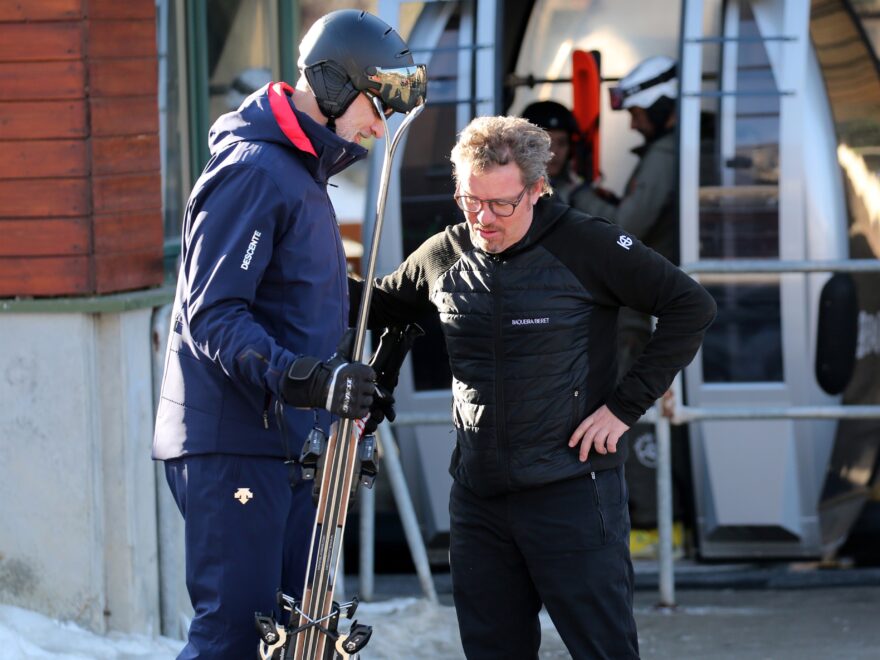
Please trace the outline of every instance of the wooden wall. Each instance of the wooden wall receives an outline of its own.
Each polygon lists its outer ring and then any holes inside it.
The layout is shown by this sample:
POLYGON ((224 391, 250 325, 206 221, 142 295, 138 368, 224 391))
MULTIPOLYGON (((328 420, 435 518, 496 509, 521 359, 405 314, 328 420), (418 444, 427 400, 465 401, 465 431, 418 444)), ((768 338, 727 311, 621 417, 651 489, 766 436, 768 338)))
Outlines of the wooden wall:
POLYGON ((163 238, 158 120, 155 0, 3 0, 0 4, 0 297, 98 294, 149 287, 161 283, 163 238))

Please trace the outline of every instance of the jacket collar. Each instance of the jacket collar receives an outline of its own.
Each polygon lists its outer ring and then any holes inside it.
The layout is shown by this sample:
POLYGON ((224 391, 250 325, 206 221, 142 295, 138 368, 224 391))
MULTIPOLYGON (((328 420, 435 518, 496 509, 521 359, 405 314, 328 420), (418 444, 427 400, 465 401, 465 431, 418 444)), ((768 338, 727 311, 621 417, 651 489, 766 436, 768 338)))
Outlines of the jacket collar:
POLYGON ((279 128, 292 145, 304 155, 304 161, 311 174, 320 182, 325 183, 331 177, 367 155, 367 150, 359 145, 343 139, 296 108, 292 100, 293 89, 287 83, 279 82, 269 85, 267 92, 272 113, 279 128))
POLYGON ((532 221, 524 237, 519 241, 502 252, 500 256, 505 257, 513 255, 530 247, 539 242, 542 238, 571 207, 552 198, 541 196, 534 206, 532 221))

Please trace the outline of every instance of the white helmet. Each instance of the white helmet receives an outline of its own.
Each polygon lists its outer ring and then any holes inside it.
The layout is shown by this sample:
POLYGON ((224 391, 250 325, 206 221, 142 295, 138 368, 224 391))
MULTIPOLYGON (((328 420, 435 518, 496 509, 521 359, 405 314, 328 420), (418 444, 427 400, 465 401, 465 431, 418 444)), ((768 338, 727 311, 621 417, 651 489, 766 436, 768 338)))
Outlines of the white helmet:
POLYGON ((649 108, 661 97, 666 97, 671 100, 675 100, 678 93, 677 66, 674 59, 664 56, 654 56, 643 61, 621 80, 618 86, 610 88, 611 104, 612 109, 617 110, 634 107, 649 108))

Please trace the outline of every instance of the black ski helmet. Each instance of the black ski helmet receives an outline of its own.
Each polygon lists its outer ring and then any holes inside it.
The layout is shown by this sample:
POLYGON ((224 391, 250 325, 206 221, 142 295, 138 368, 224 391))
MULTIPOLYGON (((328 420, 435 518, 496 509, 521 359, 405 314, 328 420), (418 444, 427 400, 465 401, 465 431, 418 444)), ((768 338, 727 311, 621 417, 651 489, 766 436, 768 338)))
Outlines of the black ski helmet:
POLYGON ((381 99, 386 111, 408 112, 424 101, 426 90, 426 73, 424 65, 415 65, 408 46, 394 29, 377 17, 365 11, 350 9, 331 12, 316 21, 301 42, 298 66, 307 79, 321 111, 330 120, 329 127, 344 113, 360 92, 366 92, 381 99))
POLYGON ((561 130, 571 135, 577 134, 579 129, 574 116, 565 106, 557 102, 548 100, 532 103, 523 110, 522 117, 537 126, 546 130, 561 130))

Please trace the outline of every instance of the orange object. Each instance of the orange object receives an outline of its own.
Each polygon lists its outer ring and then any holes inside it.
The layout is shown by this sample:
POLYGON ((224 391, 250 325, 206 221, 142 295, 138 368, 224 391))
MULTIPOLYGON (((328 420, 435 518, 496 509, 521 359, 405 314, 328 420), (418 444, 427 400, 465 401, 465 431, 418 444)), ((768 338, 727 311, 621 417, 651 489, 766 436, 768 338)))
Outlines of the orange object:
POLYGON ((597 53, 580 50, 573 50, 572 59, 573 112, 581 133, 578 137, 579 144, 574 148, 577 155, 577 171, 588 181, 597 180, 600 176, 599 164, 600 160, 599 122, 600 114, 600 77, 597 53))

